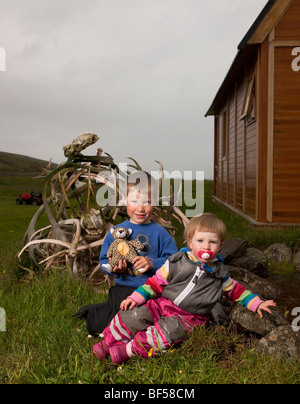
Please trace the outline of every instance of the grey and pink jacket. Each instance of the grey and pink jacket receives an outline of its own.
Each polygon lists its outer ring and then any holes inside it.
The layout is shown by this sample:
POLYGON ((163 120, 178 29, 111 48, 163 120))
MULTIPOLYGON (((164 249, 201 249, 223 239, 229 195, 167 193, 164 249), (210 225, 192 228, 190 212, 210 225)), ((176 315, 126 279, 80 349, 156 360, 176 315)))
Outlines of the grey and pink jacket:
POLYGON ((171 256, 161 268, 129 297, 139 305, 143 304, 152 298, 162 296, 168 299, 181 309, 197 315, 209 315, 214 307, 221 299, 223 294, 232 302, 237 302, 255 313, 259 306, 263 301, 257 295, 246 289, 236 281, 231 278, 221 256, 218 256, 210 265, 202 264, 194 258, 190 251, 183 249, 178 253, 171 256))

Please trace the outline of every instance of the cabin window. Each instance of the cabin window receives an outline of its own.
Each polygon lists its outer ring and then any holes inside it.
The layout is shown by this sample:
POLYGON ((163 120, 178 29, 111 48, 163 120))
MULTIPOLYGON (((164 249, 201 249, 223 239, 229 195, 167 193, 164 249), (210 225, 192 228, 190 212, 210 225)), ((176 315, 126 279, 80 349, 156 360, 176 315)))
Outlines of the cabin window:
POLYGON ((249 124, 255 121, 255 71, 245 82, 245 90, 243 104, 241 115, 241 119, 245 119, 247 124, 249 124))

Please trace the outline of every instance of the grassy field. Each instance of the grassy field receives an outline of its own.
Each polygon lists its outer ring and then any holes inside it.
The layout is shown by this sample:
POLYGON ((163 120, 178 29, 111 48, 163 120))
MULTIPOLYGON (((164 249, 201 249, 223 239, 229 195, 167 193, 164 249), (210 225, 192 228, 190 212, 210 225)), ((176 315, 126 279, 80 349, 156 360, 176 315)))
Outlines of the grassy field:
MULTIPOLYGON (((214 326, 197 330, 178 348, 163 356, 146 360, 137 357, 125 365, 116 368, 108 361, 106 370, 98 360, 93 363, 90 353, 90 347, 84 322, 79 321, 72 317, 79 307, 89 303, 103 302, 107 299, 106 290, 95 290, 88 286, 84 280, 73 280, 67 272, 56 271, 40 274, 34 280, 28 281, 18 266, 16 255, 22 245, 22 237, 30 220, 37 208, 32 206, 17 206, 14 201, 20 192, 27 192, 33 188, 38 192, 40 183, 33 183, 31 179, 0 177, 0 203, 1 217, 0 240, 1 244, 0 259, 0 307, 4 308, 6 313, 6 332, 0 332, 0 383, 28 384, 35 383, 57 384, 78 383, 154 384, 255 383, 279 383, 296 384, 300 382, 300 364, 275 359, 259 355, 255 352, 252 342, 242 335, 227 331, 223 328, 214 326)), ((288 228, 278 229, 255 228, 223 207, 213 203, 210 198, 212 183, 206 182, 205 211, 214 212, 224 220, 228 228, 228 237, 242 237, 247 239, 251 245, 264 248, 273 243, 283 240, 292 247, 298 246, 300 236, 299 229, 288 228)), ((46 223, 46 218, 41 217, 41 226, 46 223)))

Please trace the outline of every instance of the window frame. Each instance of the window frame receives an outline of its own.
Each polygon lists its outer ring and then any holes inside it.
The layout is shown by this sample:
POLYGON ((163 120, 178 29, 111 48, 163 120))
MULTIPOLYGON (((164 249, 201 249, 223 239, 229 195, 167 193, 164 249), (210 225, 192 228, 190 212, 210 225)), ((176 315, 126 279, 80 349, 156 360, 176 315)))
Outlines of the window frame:
POLYGON ((253 71, 245 80, 245 85, 243 103, 240 119, 246 119, 247 124, 250 124, 256 120, 256 95, 255 97, 256 90, 255 86, 256 82, 256 71, 253 71))

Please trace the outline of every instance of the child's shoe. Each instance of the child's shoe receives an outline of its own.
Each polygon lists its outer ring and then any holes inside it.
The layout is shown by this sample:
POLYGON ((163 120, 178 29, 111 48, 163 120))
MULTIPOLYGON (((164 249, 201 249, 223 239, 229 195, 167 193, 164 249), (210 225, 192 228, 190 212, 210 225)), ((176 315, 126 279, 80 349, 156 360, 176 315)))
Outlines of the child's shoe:
POLYGON ((108 356, 109 354, 109 345, 104 340, 99 342, 93 346, 93 352, 97 359, 98 358, 99 360, 103 360, 103 358, 108 356), (102 345, 103 343, 103 347, 102 349, 102 345))
POLYGON ((131 356, 129 354, 127 348, 127 344, 125 343, 120 345, 119 345, 109 348, 109 353, 111 357, 113 364, 117 365, 121 365, 123 363, 129 360, 131 356))

